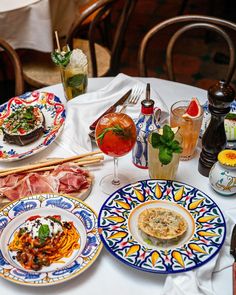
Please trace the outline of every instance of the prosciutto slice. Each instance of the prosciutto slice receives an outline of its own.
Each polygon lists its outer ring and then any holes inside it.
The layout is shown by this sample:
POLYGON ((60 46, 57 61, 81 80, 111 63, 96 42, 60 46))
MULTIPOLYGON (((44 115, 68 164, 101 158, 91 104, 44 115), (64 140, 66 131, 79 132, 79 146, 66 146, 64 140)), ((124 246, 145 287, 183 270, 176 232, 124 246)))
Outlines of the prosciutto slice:
POLYGON ((87 178, 89 176, 87 171, 83 170, 79 167, 76 165, 72 165, 64 164, 59 166, 51 173, 58 179, 59 183, 59 187, 58 192, 63 193, 72 193, 80 191, 82 189, 86 189, 89 185, 87 178))
POLYGON ((86 189, 89 185, 88 179, 89 175, 88 172, 82 169, 76 164, 66 164, 68 163, 57 166, 52 172, 39 172, 23 174, 19 174, 9 175, 5 177, 0 178, 0 195, 7 197, 11 201, 18 199, 18 198, 35 194, 46 193, 73 193, 81 191, 82 189, 86 189))
POLYGON ((9 187, 13 187, 14 186, 23 178, 24 178, 24 175, 22 174, 20 175, 9 175, 5 177, 0 178, 0 188, 6 187, 5 188, 9 187))
POLYGON ((21 197, 37 194, 44 192, 47 193, 51 193, 57 191, 59 186, 59 181, 55 178, 50 175, 44 175, 37 173, 28 173, 30 174, 22 175, 12 175, 12 180, 7 179, 6 183, 8 186, 3 186, 4 182, 4 178, 1 179, 0 195, 1 194, 5 196, 10 200, 12 201, 17 199, 21 197), (9 186, 9 184, 12 183, 12 186, 9 186))

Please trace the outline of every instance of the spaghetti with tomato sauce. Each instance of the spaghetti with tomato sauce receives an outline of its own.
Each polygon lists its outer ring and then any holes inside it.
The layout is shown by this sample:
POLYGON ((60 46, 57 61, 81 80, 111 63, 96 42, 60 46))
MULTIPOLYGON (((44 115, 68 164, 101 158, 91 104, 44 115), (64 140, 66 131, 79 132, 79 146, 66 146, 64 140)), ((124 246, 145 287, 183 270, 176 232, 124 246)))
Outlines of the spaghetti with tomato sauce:
POLYGON ((79 240, 80 236, 72 221, 61 221, 61 216, 57 215, 44 217, 38 216, 33 216, 26 220, 25 224, 21 226, 19 230, 15 232, 13 240, 8 246, 10 251, 16 251, 16 256, 12 256, 26 269, 37 271, 42 269, 43 266, 48 266, 55 262, 60 262, 60 259, 71 256, 71 255, 75 249, 79 249, 79 240))

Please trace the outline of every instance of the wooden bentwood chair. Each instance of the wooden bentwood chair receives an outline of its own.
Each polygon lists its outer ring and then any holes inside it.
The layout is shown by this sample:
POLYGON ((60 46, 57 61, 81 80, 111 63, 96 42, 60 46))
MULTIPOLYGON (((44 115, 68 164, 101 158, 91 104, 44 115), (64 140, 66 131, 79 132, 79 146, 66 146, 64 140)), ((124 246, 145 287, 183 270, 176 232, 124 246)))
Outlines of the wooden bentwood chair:
MULTIPOLYGON (((15 90, 14 92, 16 96, 24 93, 24 83, 22 69, 21 63, 17 53, 16 52, 5 40, 1 39, 0 40, 0 47, 6 54, 8 56, 11 63, 13 67, 15 80, 15 90)), ((1 54, 3 53, 2 51, 1 54)))
POLYGON ((136 4, 137 0, 123 0, 123 5, 117 23, 113 25, 114 27, 113 37, 111 37, 112 41, 111 50, 100 46, 95 42, 96 38, 96 29, 101 20, 106 13, 114 8, 114 5, 121 1, 113 0, 100 0, 93 5, 84 10, 72 32, 70 34, 66 42, 73 48, 81 46, 84 51, 89 53, 89 58, 91 65, 92 77, 101 76, 105 76, 117 74, 119 70, 119 65, 124 44, 124 40, 128 24, 132 13, 136 4), (85 20, 95 13, 97 10, 98 12, 95 17, 92 21, 89 28, 88 40, 77 39, 76 37, 80 30, 81 25, 85 22, 85 20), (101 64, 101 67, 98 65, 101 64))
POLYGON ((197 29, 201 28, 206 29, 213 31, 222 37, 226 42, 228 46, 229 50, 229 63, 227 73, 224 80, 228 83, 230 82, 234 73, 235 69, 235 50, 234 45, 230 36, 224 29, 230 29, 236 31, 236 24, 229 21, 213 17, 208 16, 194 15, 186 15, 182 16, 179 16, 168 19, 156 25, 148 31, 142 40, 139 50, 138 59, 139 72, 140 76, 148 76, 147 63, 147 52, 149 44, 152 38, 162 31, 170 28, 177 25, 176 31, 175 32, 168 42, 166 52, 166 60, 167 74, 169 79, 173 81, 177 81, 176 80, 173 68, 173 49, 176 44, 176 41, 186 32, 193 29, 197 29))
MULTIPOLYGON (((88 68, 90 78, 91 77, 115 75, 119 72, 119 66, 125 34, 130 17, 134 9, 137 0, 123 0, 123 6, 122 6, 118 21, 114 24, 114 34, 112 34, 112 45, 111 50, 95 42, 97 34, 95 33, 98 26, 106 13, 114 8, 114 5, 120 1, 118 0, 98 0, 84 10, 80 15, 76 23, 67 38, 66 43, 72 48, 81 48, 88 57, 89 70, 88 68), (88 18, 90 18, 88 35, 88 39, 79 39, 79 33, 85 28, 81 28, 88 18), (94 16, 92 20, 90 15, 94 16)), ((51 60, 50 54, 40 53, 42 52, 36 52, 37 56, 33 58, 29 56, 23 61, 23 72, 25 81, 30 85, 37 88, 59 83, 61 82, 60 72, 57 66, 55 66, 51 60)))

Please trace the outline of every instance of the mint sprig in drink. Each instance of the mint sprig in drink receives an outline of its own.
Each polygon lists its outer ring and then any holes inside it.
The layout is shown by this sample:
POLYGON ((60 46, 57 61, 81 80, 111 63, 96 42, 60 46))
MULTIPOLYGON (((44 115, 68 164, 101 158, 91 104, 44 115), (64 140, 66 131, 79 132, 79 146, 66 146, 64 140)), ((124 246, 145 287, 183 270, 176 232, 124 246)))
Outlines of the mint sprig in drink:
POLYGON ((168 179, 172 180, 175 179, 179 163, 180 155, 182 151, 181 142, 182 144, 182 138, 178 132, 179 128, 171 128, 167 124, 162 128, 152 132, 149 136, 148 140, 148 144, 149 172, 150 178, 163 179, 168 179))
POLYGON ((67 100, 69 100, 81 94, 85 93, 87 89, 88 77, 88 63, 87 58, 83 51, 79 49, 73 49, 72 51, 68 50, 69 49, 60 52, 56 51, 52 53, 52 59, 54 63, 60 67, 61 71, 61 76, 64 90, 67 100))

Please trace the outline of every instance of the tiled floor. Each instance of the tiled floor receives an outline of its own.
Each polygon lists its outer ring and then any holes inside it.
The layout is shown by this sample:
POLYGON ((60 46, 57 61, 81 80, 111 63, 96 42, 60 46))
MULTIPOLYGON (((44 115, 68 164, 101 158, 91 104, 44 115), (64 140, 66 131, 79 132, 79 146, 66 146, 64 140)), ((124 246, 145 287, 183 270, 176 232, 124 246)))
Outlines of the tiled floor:
MULTIPOLYGON (((177 44, 174 59, 174 67, 177 81, 207 89, 215 80, 224 79, 227 67, 223 60, 228 58, 227 46, 223 40, 218 38, 214 33, 207 34, 206 31, 197 29, 184 35, 177 44)), ((137 61, 139 45, 145 33, 154 25, 164 20, 178 15, 182 2, 181 0, 138 0, 137 4, 129 25, 124 50, 122 57, 121 72, 134 76, 139 76, 137 61)), ((148 54, 147 63, 150 68, 149 76, 152 76, 167 79, 165 66, 163 62, 165 59, 165 46, 170 35, 171 31, 169 29, 167 33, 161 33, 158 38, 154 39, 149 48, 148 54)), ((183 14, 195 14, 210 15, 222 18, 230 18, 225 5, 230 1, 210 0, 189 0, 185 10, 183 14)), ((236 85, 236 74, 231 84, 236 85)), ((233 36, 236 41, 236 34, 233 36)))

